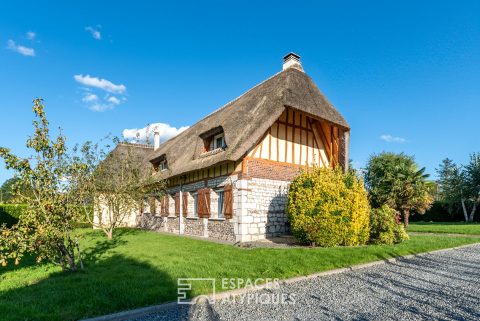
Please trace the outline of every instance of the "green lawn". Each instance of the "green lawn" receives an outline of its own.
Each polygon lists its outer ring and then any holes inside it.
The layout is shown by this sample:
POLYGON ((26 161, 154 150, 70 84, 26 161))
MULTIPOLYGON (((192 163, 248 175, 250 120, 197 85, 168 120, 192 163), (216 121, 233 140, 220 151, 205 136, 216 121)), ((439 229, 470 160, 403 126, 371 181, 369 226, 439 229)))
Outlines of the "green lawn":
MULTIPOLYGON (((242 278, 287 278, 382 259, 461 245, 480 241, 475 238, 433 236, 413 236, 410 241, 394 246, 373 246, 326 248, 295 248, 279 249, 259 248, 253 249, 241 248, 204 241, 131 229, 119 230, 114 240, 108 242, 99 231, 81 230, 84 235, 83 244, 86 257, 86 270, 75 273, 61 273, 59 268, 50 264, 34 265, 26 260, 20 266, 0 269, 0 308, 2 320, 71 320, 156 304, 176 299, 178 277, 213 277, 217 279, 229 277, 242 278)), ((193 295, 210 292, 205 284, 193 289, 193 295)))
POLYGON ((408 228, 408 232, 417 232, 440 233, 465 234, 480 235, 480 223, 451 222, 411 222, 408 228))

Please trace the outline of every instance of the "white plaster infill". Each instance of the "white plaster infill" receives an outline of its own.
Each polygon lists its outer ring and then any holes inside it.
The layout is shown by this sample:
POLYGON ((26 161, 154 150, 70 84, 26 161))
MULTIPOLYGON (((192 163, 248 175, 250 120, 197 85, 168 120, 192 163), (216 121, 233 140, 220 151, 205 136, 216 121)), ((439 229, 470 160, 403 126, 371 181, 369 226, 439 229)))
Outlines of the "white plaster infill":
MULTIPOLYGON (((346 267, 312 274, 311 275, 295 277, 279 281, 280 285, 285 284, 289 284, 312 279, 343 273, 395 262, 416 257, 420 257, 430 254, 447 252, 458 249, 470 247, 480 243, 473 243, 465 245, 444 249, 434 250, 433 251, 414 254, 376 261, 346 267)), ((107 315, 83 320, 81 321, 119 321, 137 318, 150 314, 161 312, 168 309, 176 307, 178 305, 177 301, 156 305, 107 315)), ((226 299, 262 290, 271 286, 270 284, 257 285, 254 289, 248 288, 242 288, 218 293, 214 295, 202 295, 192 298, 189 302, 195 302, 199 299, 218 300, 226 299)))

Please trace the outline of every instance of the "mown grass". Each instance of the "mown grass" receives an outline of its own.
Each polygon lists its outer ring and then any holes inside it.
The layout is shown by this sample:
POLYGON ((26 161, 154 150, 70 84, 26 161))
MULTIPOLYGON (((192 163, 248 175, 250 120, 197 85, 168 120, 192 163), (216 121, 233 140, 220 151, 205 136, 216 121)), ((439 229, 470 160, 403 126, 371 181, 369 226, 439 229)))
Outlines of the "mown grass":
MULTIPOLYGON (((480 241, 475 238, 412 235, 412 239, 399 245, 326 248, 294 248, 282 249, 262 248, 246 249, 205 241, 130 229, 119 230, 114 240, 109 241, 98 231, 82 230, 86 269, 75 273, 62 273, 59 268, 50 264, 35 265, 32 261, 26 260, 19 266, 0 269, 0 308, 2 320, 73 320, 156 304, 177 299, 177 278, 193 277, 216 278, 217 290, 221 290, 221 278, 277 278, 281 279, 383 259, 462 245, 480 241)), ((212 292, 207 284, 198 284, 193 289, 192 295, 212 292)))
POLYGON ((480 223, 451 222, 411 222, 408 228, 408 232, 414 232, 437 233, 465 234, 480 235, 480 223))

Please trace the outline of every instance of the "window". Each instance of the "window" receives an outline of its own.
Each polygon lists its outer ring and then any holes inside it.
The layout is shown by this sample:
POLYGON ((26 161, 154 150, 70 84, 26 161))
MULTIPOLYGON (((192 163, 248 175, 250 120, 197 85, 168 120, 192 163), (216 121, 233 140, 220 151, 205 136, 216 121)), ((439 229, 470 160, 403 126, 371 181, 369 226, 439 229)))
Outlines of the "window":
POLYGON ((222 127, 220 126, 211 129, 204 133, 200 135, 200 137, 203 141, 204 145, 203 152, 220 151, 226 148, 227 144, 225 139, 225 135, 222 127))
POLYGON ((217 192, 218 198, 218 218, 224 218, 224 191, 219 191, 217 192))
POLYGON ((159 163, 159 167, 160 171, 163 171, 167 169, 168 168, 167 166, 167 162, 165 158, 164 160, 163 160, 159 163))
POLYGON ((193 198, 193 217, 197 218, 198 216, 198 193, 194 193, 192 194, 193 198))
POLYGON ((159 157, 151 161, 152 164, 156 172, 157 171, 163 171, 168 169, 168 165, 166 157, 166 155, 164 154, 159 157))

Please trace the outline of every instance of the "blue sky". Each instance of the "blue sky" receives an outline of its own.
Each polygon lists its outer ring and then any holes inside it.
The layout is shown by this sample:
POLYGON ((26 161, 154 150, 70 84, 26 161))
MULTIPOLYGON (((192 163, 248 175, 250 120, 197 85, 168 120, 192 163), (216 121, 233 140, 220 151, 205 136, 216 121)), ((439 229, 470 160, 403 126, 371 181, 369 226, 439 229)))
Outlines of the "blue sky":
MULTIPOLYGON (((23 1, 20 5, 12 1, 3 3, 0 13, 0 144, 23 156, 28 156, 24 141, 32 132, 31 100, 36 97, 44 97, 51 126, 62 127, 71 145, 88 140, 97 140, 109 133, 120 136, 125 129, 142 128, 148 123, 164 123, 167 137, 183 126, 188 126, 281 69, 281 58, 291 50, 301 55, 304 68, 330 100, 344 115, 352 127, 351 156, 357 166, 363 165, 370 155, 384 150, 412 154, 431 174, 443 158, 449 157, 458 162, 466 162, 469 153, 480 150, 480 34, 480 1, 297 1, 216 2, 212 1, 173 2, 135 1, 130 2, 106 1, 59 2, 23 1)), ((0 164, 0 183, 13 175, 0 164)))

